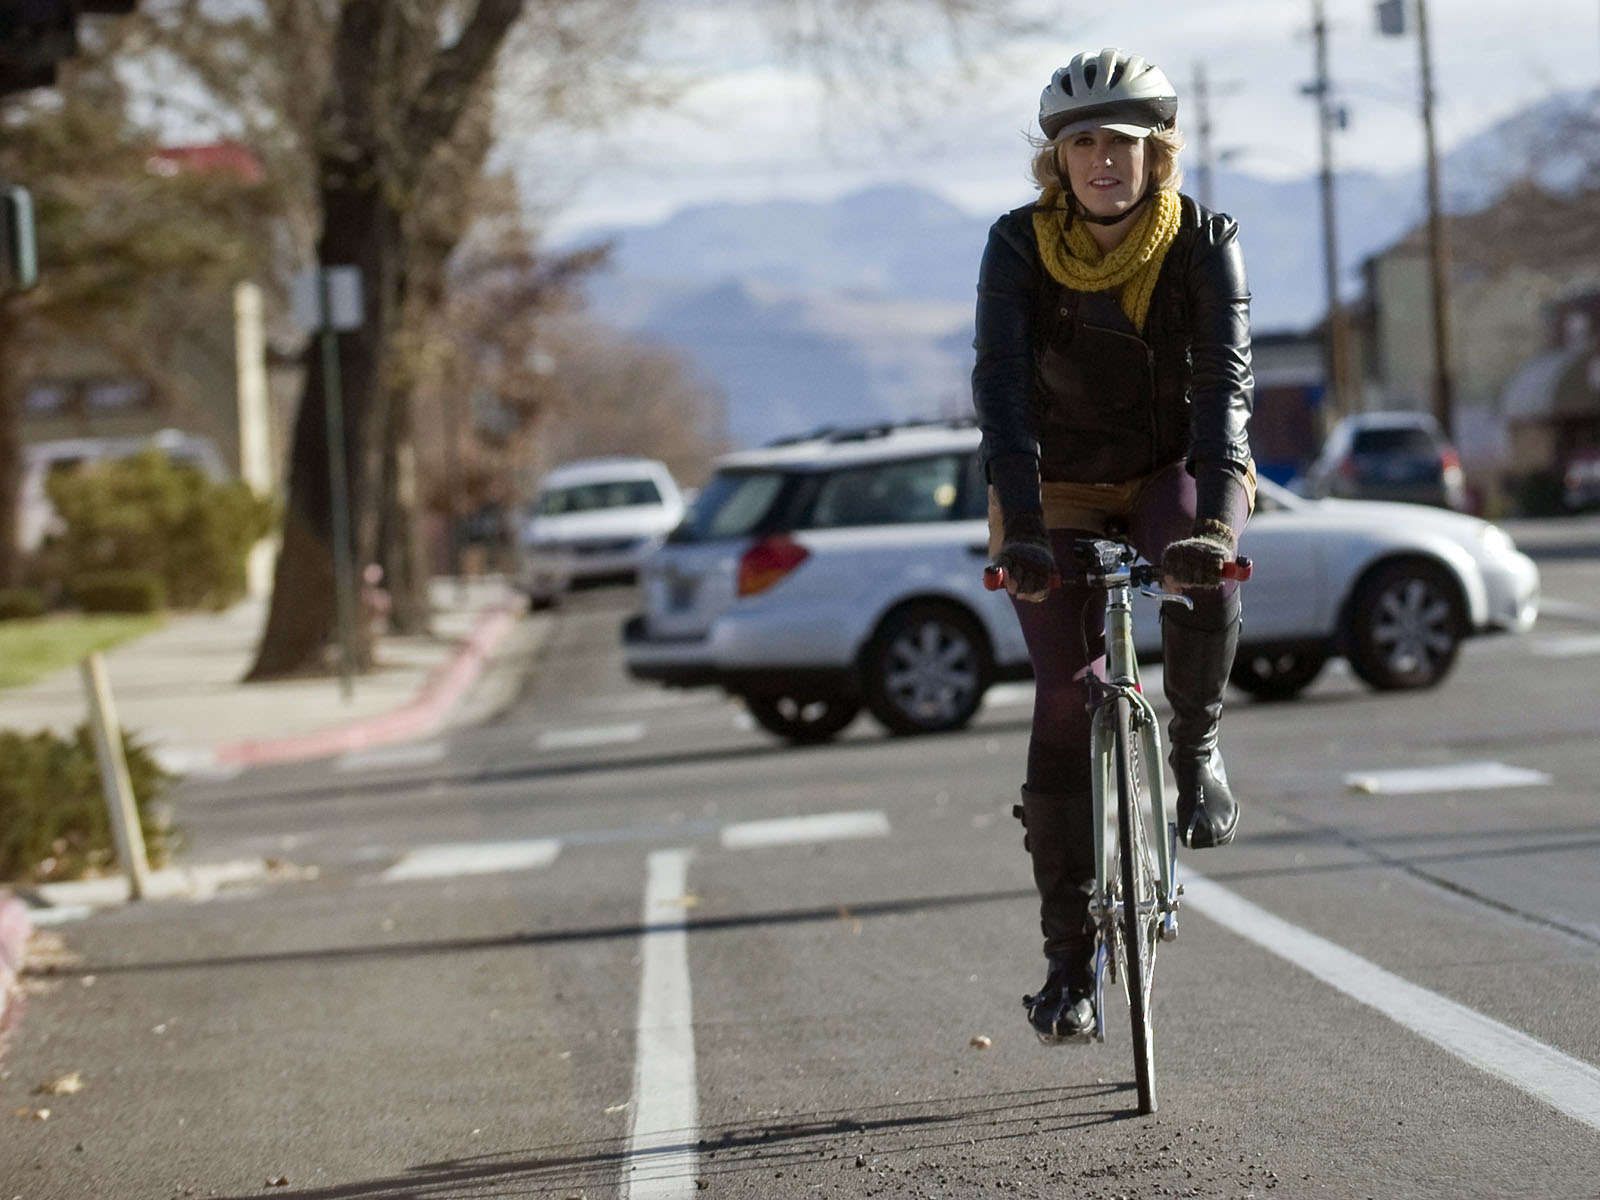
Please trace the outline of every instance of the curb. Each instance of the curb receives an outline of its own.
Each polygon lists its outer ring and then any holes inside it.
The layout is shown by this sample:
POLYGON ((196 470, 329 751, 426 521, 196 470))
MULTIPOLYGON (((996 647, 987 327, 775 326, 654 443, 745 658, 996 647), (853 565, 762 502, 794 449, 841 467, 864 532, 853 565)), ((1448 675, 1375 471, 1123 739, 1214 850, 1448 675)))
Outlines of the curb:
POLYGON ((4 1031, 8 1009, 16 979, 22 968, 27 942, 33 930, 27 907, 17 898, 7 893, 0 893, 0 1034, 4 1031))
POLYGON ((510 600, 489 609, 447 662, 438 668, 409 703, 388 713, 330 729, 275 739, 250 740, 216 747, 213 761, 220 767, 249 766, 307 760, 409 740, 430 732, 461 699, 483 670, 494 649, 515 625, 522 603, 510 600))

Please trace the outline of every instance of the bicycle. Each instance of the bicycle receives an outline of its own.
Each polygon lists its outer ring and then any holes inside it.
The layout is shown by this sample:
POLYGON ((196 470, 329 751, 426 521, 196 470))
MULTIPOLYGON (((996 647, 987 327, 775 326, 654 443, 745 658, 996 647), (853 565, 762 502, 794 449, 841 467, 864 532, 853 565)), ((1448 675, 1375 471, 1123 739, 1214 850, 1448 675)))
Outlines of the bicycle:
MULTIPOLYGON (((1128 999, 1140 1114, 1156 1112, 1151 996, 1156 944, 1175 940, 1182 887, 1175 878, 1177 822, 1165 796, 1159 728, 1154 709, 1142 691, 1133 644, 1131 589, 1166 603, 1194 604, 1188 596, 1161 590, 1162 571, 1155 565, 1138 564, 1135 548, 1116 538, 1077 538, 1072 545, 1074 560, 1083 570, 1083 581, 1106 591, 1106 680, 1088 676, 1092 717, 1090 746, 1096 877, 1088 912, 1095 926, 1095 1026, 1090 1038, 1105 1041, 1105 983, 1122 981, 1128 999), (1154 864, 1144 818, 1146 804, 1155 829, 1166 833, 1155 841, 1154 864), (1107 803, 1114 785, 1115 805, 1107 803)), ((1225 565, 1223 578, 1244 581, 1253 573, 1250 559, 1241 557, 1225 565)), ((1005 587, 1004 570, 992 564, 985 569, 984 585, 992 591, 1005 587)))

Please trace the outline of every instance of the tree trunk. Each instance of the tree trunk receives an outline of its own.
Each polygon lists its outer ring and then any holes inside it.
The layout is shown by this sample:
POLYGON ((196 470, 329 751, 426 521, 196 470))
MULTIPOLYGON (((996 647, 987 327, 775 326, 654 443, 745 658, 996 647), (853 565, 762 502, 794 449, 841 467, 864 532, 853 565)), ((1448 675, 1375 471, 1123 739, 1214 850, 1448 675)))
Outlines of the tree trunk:
MULTIPOLYGON (((349 588, 359 603, 360 565, 373 560, 376 551, 374 437, 380 370, 393 332, 397 266, 400 251, 398 215, 386 201, 375 171, 352 170, 348 162, 322 162, 324 226, 317 259, 324 267, 354 265, 361 270, 364 313, 360 329, 337 335, 352 545, 349 588)), ((338 631, 321 340, 313 337, 306 349, 305 384, 296 418, 285 507, 284 531, 267 621, 255 662, 245 678, 252 681, 320 670, 338 631)), ((370 630, 357 612, 353 625, 357 666, 365 670, 373 662, 370 630)))

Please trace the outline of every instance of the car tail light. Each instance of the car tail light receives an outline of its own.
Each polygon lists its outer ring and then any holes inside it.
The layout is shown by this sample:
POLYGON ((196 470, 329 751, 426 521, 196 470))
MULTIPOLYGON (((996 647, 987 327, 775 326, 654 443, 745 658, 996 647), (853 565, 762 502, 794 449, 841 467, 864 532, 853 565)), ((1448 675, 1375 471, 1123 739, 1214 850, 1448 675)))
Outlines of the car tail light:
POLYGON ((756 595, 769 589, 803 563, 809 556, 809 551, 784 534, 775 534, 762 539, 751 546, 740 559, 738 575, 738 596, 756 595))

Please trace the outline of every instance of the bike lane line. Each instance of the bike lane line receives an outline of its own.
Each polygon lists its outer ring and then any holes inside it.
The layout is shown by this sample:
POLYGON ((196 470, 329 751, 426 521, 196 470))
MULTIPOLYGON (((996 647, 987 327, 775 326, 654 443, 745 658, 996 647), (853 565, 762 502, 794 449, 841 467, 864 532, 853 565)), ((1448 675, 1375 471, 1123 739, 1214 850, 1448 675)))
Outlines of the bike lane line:
POLYGON ((1185 903, 1207 918, 1308 972, 1314 977, 1430 1041, 1469 1064, 1499 1078, 1600 1132, 1600 1069, 1428 989, 1412 983, 1343 948, 1281 918, 1189 869, 1182 872, 1185 903))
POLYGON ((688 849, 671 849, 649 854, 642 917, 640 998, 636 1026, 636 1055, 632 1118, 621 1183, 621 1200, 677 1200, 697 1193, 698 1094, 686 930, 688 849))

